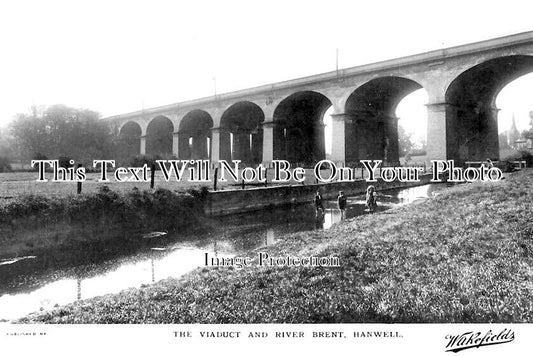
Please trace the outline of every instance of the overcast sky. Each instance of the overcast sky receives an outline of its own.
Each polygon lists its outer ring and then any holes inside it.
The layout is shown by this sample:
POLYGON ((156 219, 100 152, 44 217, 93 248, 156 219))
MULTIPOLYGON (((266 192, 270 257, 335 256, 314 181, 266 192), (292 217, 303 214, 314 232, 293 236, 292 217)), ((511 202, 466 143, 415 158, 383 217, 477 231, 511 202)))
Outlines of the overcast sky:
MULTIPOLYGON (((58 103, 95 110, 106 116, 138 110, 142 107, 152 107, 212 95, 214 91, 214 76, 219 93, 335 70, 335 49, 340 48, 339 66, 343 68, 526 31, 533 30, 533 7, 530 1, 428 1, 275 1, 155 1, 22 1, 0 2, 0 98, 0 126, 6 124, 16 112, 27 112, 30 105, 49 105, 58 103)), ((507 98, 497 103, 505 112, 519 110, 515 113, 519 128, 526 128, 529 121, 527 113, 533 106, 533 76, 529 75, 507 98)), ((413 123, 413 131, 421 125, 413 123)))

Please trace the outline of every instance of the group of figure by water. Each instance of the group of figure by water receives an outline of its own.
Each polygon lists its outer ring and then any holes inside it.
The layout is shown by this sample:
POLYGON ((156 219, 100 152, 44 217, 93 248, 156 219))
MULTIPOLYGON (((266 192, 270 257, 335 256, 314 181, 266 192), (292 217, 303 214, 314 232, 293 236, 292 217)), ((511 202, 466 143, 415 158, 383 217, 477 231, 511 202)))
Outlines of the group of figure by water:
MULTIPOLYGON (((375 187, 371 185, 367 187, 366 194, 365 206, 366 206, 365 212, 372 213, 376 211, 377 205, 377 193, 375 187)), ((325 211, 322 194, 318 190, 314 198, 314 203, 317 223, 322 222, 324 219, 325 211)), ((337 198, 337 207, 341 214, 341 220, 347 219, 346 218, 347 198, 343 191, 339 191, 339 194, 337 198)))

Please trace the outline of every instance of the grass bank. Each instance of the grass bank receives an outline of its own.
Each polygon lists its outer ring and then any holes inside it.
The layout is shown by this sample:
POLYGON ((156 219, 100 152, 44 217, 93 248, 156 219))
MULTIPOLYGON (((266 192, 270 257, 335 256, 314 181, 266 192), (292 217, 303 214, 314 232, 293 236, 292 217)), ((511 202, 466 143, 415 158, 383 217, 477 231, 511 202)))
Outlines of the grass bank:
MULTIPOLYGON (((10 172, 8 173, 0 173, 0 206, 8 204, 21 195, 26 195, 30 194, 39 195, 50 197, 62 197, 76 193, 77 186, 75 182, 37 182, 37 172, 10 172)), ((117 182, 111 173, 109 175, 110 182, 98 182, 101 177, 100 173, 87 173, 87 179, 82 185, 83 193, 97 193, 102 186, 107 186, 112 190, 124 195, 135 187, 140 190, 149 189, 150 183, 124 182, 117 182)), ((214 171, 210 175, 211 182, 207 183, 190 182, 192 178, 189 171, 185 170, 183 174, 182 180, 178 182, 172 179, 166 182, 162 173, 159 169, 155 174, 155 187, 170 190, 174 192, 186 192, 192 189, 198 190, 203 189, 213 189, 214 171)), ((227 182, 217 181, 217 190, 232 189, 240 189, 242 181, 240 178, 236 183, 230 178, 227 182)), ((315 183, 314 169, 305 169, 306 184, 311 184, 315 183)), ((270 168, 267 172, 268 185, 285 185, 288 183, 272 183, 274 176, 274 170, 270 168)), ((301 184, 301 183, 291 180, 289 184, 301 184)), ((324 170, 324 176, 327 176, 329 171, 324 170)), ((357 178, 362 173, 358 169, 357 178)))
POLYGON ((533 170, 516 173, 500 183, 470 184, 455 187, 421 203, 378 214, 360 217, 337 225, 330 230, 305 232, 288 235, 283 241, 267 249, 270 255, 332 255, 340 257, 340 268, 266 267, 251 267, 240 269, 214 267, 198 269, 178 280, 169 279, 147 287, 83 301, 27 317, 21 322, 74 323, 271 323, 394 322, 481 322, 486 323, 533 322, 533 170))
POLYGON ((177 194, 165 189, 158 189, 154 191, 140 191, 135 189, 125 193, 112 192, 107 186, 103 186, 96 192, 78 195, 48 196, 37 194, 24 194, 4 205, 0 205, 0 258, 8 258, 28 254, 33 254, 39 251, 69 247, 92 241, 118 240, 129 236, 133 232, 161 230, 173 231, 194 225, 202 214, 202 206, 200 200, 188 194, 177 194))

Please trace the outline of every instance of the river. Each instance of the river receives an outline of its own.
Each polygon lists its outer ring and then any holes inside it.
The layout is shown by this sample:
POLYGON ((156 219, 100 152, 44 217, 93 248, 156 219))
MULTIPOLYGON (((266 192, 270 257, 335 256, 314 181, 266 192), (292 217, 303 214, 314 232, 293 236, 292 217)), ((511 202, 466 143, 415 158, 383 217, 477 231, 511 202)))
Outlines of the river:
MULTIPOLYGON (((239 254, 275 243, 289 233, 317 229, 328 229, 341 220, 340 211, 336 209, 336 201, 326 201, 324 221, 316 222, 313 204, 250 213, 207 220, 208 228, 198 232, 153 238, 131 252, 125 251, 118 255, 109 251, 104 259, 95 262, 89 258, 85 260, 79 258, 79 251, 73 257, 59 260, 57 255, 45 256, 28 256, 0 263, 0 321, 7 321, 22 317, 36 311, 49 309, 76 301, 150 284, 169 277, 178 277, 198 267, 203 267, 205 252, 222 256, 239 254)), ((446 188, 446 184, 428 185, 379 192, 378 212, 407 204, 433 196, 439 191, 446 188)), ((348 219, 364 214, 364 196, 348 197, 346 214, 348 219)), ((101 251, 87 251, 87 255, 99 253, 101 251)))

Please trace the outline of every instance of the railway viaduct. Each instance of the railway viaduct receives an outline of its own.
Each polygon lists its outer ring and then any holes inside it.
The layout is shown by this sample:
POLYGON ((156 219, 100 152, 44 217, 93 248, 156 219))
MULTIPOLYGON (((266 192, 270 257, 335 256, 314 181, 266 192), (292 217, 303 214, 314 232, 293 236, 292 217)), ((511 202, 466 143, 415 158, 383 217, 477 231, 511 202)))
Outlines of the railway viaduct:
POLYGON ((362 159, 380 159, 390 164, 398 163, 398 119, 395 115, 396 106, 406 95, 422 87, 428 92, 427 159, 453 159, 457 161, 498 159, 498 137, 496 96, 504 86, 513 80, 533 70, 533 31, 340 70, 287 81, 105 118, 120 137, 124 154, 156 154, 167 157, 173 155, 180 159, 210 159, 213 164, 221 160, 238 159, 248 164, 269 164, 274 159, 283 159, 303 165, 315 163, 325 158, 324 113, 333 106, 332 121, 333 136, 331 158, 334 162, 349 165, 362 159))

